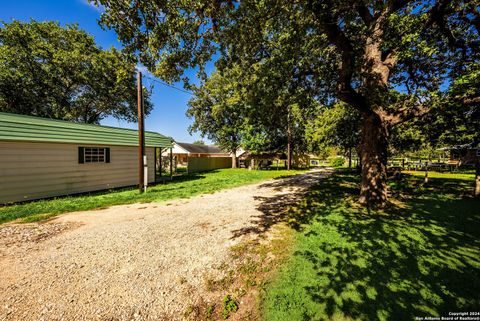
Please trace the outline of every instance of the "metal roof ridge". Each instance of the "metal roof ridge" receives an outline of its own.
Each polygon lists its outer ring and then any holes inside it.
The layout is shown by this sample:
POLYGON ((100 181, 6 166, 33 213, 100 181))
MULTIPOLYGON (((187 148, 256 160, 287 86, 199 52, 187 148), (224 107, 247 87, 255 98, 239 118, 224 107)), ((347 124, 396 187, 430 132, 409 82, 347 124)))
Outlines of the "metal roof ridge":
MULTIPOLYGON (((83 123, 74 122, 65 120, 48 118, 37 116, 18 114, 12 113, 0 112, 0 116, 5 115, 12 119, 4 121, 14 123, 18 123, 21 121, 15 121, 15 118, 25 118, 34 120, 38 120, 48 122, 72 125, 83 127, 83 126, 88 127, 99 128, 112 129, 122 131, 131 131, 138 132, 137 129, 126 128, 111 126, 83 123)), ((173 140, 173 138, 154 131, 145 131, 146 133, 159 135, 168 139, 169 138, 173 140)), ((38 125, 42 126, 42 124, 28 122, 29 124, 38 125)), ((25 123, 27 122, 22 122, 25 123)))

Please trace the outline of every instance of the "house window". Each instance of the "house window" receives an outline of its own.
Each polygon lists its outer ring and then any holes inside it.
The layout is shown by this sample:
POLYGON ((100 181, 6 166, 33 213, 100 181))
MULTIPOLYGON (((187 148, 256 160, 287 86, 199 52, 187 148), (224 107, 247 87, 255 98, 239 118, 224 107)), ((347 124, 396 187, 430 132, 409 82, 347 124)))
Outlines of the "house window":
POLYGON ((79 147, 79 163, 110 163, 110 148, 100 147, 79 147))

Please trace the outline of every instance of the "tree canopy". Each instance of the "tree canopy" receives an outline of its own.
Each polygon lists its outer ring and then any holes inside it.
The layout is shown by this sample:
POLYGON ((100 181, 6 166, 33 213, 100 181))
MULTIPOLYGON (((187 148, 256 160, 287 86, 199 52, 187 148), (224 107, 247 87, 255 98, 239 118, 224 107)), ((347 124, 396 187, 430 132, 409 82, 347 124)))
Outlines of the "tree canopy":
MULTIPOLYGON (((28 23, 16 21, 1 24, 0 33, 0 111, 91 123, 97 123, 108 115, 134 122, 137 118, 135 64, 127 60, 122 53, 114 48, 103 50, 96 45, 93 38, 75 25, 69 25, 64 28, 55 22, 38 22, 33 20, 28 23)), ((145 89, 145 111, 147 115, 151 110, 150 93, 145 89)))
MULTIPOLYGON (((297 2, 264 0, 172 1, 157 2, 142 0, 118 3, 107 0, 93 0, 98 4, 102 4, 106 10, 101 19, 103 25, 115 29, 130 54, 138 53, 139 59, 156 75, 168 81, 179 80, 185 69, 199 66, 201 76, 206 62, 215 59, 217 69, 229 68, 232 64, 239 64, 243 71, 250 74, 255 89, 261 88, 263 80, 274 79, 274 86, 268 85, 266 89, 281 88, 277 91, 249 90, 250 95, 259 95, 257 101, 268 101, 271 107, 270 114, 285 115, 285 109, 274 108, 274 97, 284 97, 283 102, 305 89, 308 96, 325 105, 338 101, 344 102, 361 117, 360 150, 362 169, 361 203, 369 205, 384 205, 387 199, 386 168, 390 134, 394 127, 415 118, 426 115, 442 105, 457 103, 479 106, 478 78, 480 17, 478 0, 437 0, 433 1, 413 0, 350 0, 314 0, 297 2), (266 71, 270 78, 263 77, 266 71)), ((277 129, 284 126, 279 122, 277 129)))
POLYGON ((337 103, 330 107, 324 108, 320 114, 311 122, 309 122, 306 134, 310 146, 310 150, 314 151, 327 149, 329 147, 336 147, 345 151, 353 149, 358 146, 360 138, 360 118, 358 112, 349 108, 343 103, 337 103))
POLYGON ((225 150, 231 152, 233 157, 232 166, 236 168, 236 163, 235 154, 241 145, 245 122, 244 114, 245 106, 242 97, 242 90, 238 87, 239 83, 235 81, 237 74, 237 70, 231 69, 222 74, 215 72, 199 87, 195 89, 195 95, 189 102, 188 116, 193 117, 194 122, 190 127, 190 131, 199 131, 202 135, 207 137, 225 150))

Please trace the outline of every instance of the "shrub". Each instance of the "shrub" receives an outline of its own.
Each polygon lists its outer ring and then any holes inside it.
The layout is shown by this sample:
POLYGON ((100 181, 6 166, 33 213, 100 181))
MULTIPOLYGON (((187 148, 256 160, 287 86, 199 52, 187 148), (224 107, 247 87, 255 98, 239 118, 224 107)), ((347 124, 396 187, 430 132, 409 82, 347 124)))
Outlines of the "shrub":
POLYGON ((329 161, 330 166, 335 167, 340 167, 344 165, 345 161, 346 160, 342 157, 332 157, 334 158, 330 158, 329 161))

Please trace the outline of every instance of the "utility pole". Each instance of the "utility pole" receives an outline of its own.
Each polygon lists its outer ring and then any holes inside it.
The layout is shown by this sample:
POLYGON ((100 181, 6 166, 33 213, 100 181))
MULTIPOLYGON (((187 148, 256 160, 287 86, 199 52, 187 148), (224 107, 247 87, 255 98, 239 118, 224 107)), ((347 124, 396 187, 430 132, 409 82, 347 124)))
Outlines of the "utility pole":
POLYGON ((142 79, 142 75, 140 71, 137 71, 137 93, 138 115, 138 127, 139 139, 139 189, 140 193, 146 192, 147 182, 147 162, 145 150, 145 138, 144 115, 143 96, 142 79))
POLYGON ((287 170, 289 170, 290 171, 292 167, 292 137, 290 121, 290 106, 288 106, 287 109, 287 170))
MULTIPOLYGON (((478 156, 476 156, 475 169, 475 186, 474 195, 476 198, 480 198, 480 156, 478 156)), ((478 148, 477 150, 477 155, 478 155, 478 148)))

